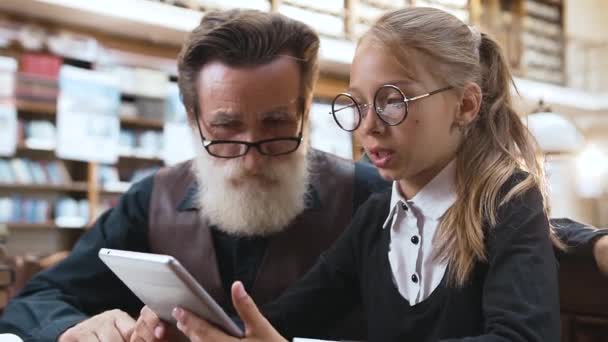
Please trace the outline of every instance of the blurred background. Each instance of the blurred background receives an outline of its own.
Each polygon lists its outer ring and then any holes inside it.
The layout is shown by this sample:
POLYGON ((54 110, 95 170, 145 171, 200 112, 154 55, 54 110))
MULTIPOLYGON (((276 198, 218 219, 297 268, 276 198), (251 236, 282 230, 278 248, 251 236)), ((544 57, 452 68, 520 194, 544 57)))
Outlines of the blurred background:
POLYGON ((608 26, 603 21, 608 9, 608 1, 592 0, 293 0, 208 1, 204 0, 0 0, 0 241, 7 255, 46 255, 71 248, 74 242, 100 213, 113 206, 130 184, 162 166, 175 164, 192 156, 192 148, 184 110, 179 100, 175 60, 183 38, 209 10, 243 7, 282 13, 313 26, 321 34, 321 75, 316 91, 311 123, 312 146, 357 160, 362 153, 351 135, 339 130, 328 113, 330 99, 347 88, 349 66, 357 39, 381 13, 405 6, 429 6, 443 9, 499 39, 516 76, 516 105, 546 154, 554 216, 567 216, 602 227, 608 226, 608 198, 606 190, 608 163, 608 26))

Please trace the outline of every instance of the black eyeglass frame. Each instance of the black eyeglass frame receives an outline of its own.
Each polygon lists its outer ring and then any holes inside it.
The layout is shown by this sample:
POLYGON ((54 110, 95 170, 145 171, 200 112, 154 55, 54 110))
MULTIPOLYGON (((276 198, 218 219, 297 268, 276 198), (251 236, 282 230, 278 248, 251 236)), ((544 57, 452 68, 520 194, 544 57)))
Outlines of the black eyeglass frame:
POLYGON ((241 157, 247 154, 251 147, 255 147, 260 154, 268 156, 277 156, 289 154, 295 152, 301 144, 303 139, 303 133, 304 115, 301 115, 300 126, 299 132, 297 136, 287 137, 282 137, 260 140, 255 142, 251 142, 236 140, 208 140, 203 134, 201 128, 199 115, 197 113, 196 118, 196 125, 198 129, 203 146, 210 155, 219 158, 229 159, 241 157), (243 153, 232 156, 225 156, 216 154, 211 151, 210 147, 214 145, 218 145, 220 144, 230 144, 245 145, 246 147, 243 153), (266 153, 261 149, 261 145, 272 142, 276 142, 277 141, 293 141, 297 143, 294 148, 285 152, 277 153, 266 153))
POLYGON ((360 126, 363 117, 361 111, 361 107, 365 106, 367 111, 368 106, 373 106, 375 112, 382 122, 389 126, 396 126, 402 123, 407 117, 409 113, 409 103, 418 100, 422 99, 447 90, 453 89, 453 86, 447 86, 424 94, 408 98, 399 87, 391 84, 385 84, 377 89, 374 95, 373 104, 368 103, 361 105, 355 100, 351 94, 347 93, 340 93, 332 100, 331 107, 331 112, 328 114, 332 115, 334 120, 339 127, 344 130, 350 132, 355 131, 360 126), (403 103, 405 104, 405 108, 403 116, 398 122, 394 123, 387 122, 380 114, 383 110, 377 107, 377 97, 381 90, 386 88, 390 88, 399 92, 403 99, 403 103), (354 128, 348 129, 342 126, 337 117, 336 112, 348 108, 355 106, 357 110, 358 120, 354 128), (335 105, 340 96, 347 96, 353 103, 353 105, 340 108, 336 111, 335 105))

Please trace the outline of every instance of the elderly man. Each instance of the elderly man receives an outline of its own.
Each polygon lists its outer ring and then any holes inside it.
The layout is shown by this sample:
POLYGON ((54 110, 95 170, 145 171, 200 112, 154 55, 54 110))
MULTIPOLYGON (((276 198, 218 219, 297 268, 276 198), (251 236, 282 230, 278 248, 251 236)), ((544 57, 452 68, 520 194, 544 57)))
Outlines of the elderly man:
MULTIPOLYGON (((147 317, 153 320, 140 319, 137 331, 134 323, 144 305, 98 260, 97 253, 103 247, 174 255, 223 308, 231 313, 230 284, 239 279, 258 304, 262 304, 275 298, 311 267, 322 251, 329 247, 347 225, 357 207, 373 192, 389 188, 370 165, 352 162, 308 148, 308 114, 318 67, 318 37, 308 26, 277 14, 236 10, 207 14, 185 42, 179 58, 179 85, 195 138, 202 145, 193 161, 165 169, 133 186, 122 198, 117 207, 105 213, 79 242, 66 260, 33 278, 20 295, 9 304, 2 319, 9 330, 36 341, 127 341, 131 339, 154 340, 164 333, 148 310, 147 317)), ((565 227, 571 242, 589 250, 598 233, 575 224, 565 227)))

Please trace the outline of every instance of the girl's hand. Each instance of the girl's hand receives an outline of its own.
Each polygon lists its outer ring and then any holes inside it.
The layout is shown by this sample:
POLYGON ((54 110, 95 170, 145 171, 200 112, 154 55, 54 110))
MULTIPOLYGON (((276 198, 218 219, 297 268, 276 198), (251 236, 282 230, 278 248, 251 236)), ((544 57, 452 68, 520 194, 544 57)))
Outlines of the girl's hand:
POLYGON ((173 314, 178 323, 177 327, 183 333, 193 342, 211 341, 226 342, 242 341, 253 342, 286 342, 287 340, 280 335, 265 318, 258 309, 252 298, 247 294, 241 282, 235 282, 232 287, 232 299, 234 307, 245 325, 245 337, 241 339, 230 336, 206 321, 183 309, 179 308, 174 309, 173 314))

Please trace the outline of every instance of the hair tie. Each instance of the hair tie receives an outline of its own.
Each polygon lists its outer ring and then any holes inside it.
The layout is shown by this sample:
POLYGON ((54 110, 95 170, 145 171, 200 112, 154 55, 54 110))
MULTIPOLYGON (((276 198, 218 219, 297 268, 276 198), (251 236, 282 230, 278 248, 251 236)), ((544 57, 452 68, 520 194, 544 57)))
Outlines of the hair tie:
POLYGON ((480 31, 473 26, 469 25, 467 25, 467 26, 471 33, 473 39, 474 45, 474 50, 475 54, 479 57, 479 49, 481 44, 482 38, 480 31))

